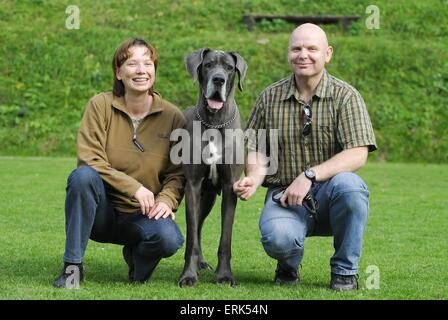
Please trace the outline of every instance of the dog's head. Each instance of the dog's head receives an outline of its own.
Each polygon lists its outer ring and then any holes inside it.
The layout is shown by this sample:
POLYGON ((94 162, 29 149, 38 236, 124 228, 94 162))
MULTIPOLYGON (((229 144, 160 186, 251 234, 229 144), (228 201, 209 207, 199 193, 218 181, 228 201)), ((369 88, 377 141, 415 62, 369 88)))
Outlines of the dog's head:
POLYGON ((246 73, 247 68, 247 64, 243 58, 237 53, 212 50, 208 48, 203 48, 193 52, 187 56, 185 61, 187 70, 190 74, 194 81, 198 80, 201 87, 202 96, 201 98, 209 111, 214 113, 219 111, 234 91, 234 85, 235 75, 238 74, 238 86, 241 91, 243 90, 242 83, 246 73))

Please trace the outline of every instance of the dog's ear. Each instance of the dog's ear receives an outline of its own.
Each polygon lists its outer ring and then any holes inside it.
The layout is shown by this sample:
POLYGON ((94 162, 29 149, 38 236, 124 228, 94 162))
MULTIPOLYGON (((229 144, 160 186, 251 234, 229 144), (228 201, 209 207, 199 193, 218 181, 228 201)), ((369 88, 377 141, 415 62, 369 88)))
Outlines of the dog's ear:
POLYGON ((201 48, 191 53, 185 58, 185 62, 186 68, 188 72, 192 77, 194 82, 198 80, 198 69, 202 62, 205 55, 211 49, 207 48, 201 48))
POLYGON ((234 52, 229 52, 230 55, 234 58, 236 67, 238 74, 239 78, 238 83, 238 87, 240 91, 243 91, 243 88, 242 83, 246 73, 248 67, 246 62, 238 53, 234 52))

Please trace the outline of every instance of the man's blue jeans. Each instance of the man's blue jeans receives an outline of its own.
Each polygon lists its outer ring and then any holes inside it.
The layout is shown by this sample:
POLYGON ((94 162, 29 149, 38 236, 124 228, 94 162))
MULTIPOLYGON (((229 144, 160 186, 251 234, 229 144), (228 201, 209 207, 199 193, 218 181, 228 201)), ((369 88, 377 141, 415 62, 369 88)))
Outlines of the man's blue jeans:
MULTIPOLYGON (((66 219, 66 244, 64 256, 64 261, 70 263, 82 263, 89 238, 98 242, 119 244, 132 246, 133 250, 139 257, 139 261, 148 261, 148 264, 153 264, 152 269, 162 258, 171 256, 183 245, 183 239, 180 229, 171 218, 150 219, 139 213, 130 214, 117 212, 108 199, 103 181, 98 173, 92 168, 88 166, 81 166, 73 171, 70 175, 67 182, 65 211, 66 219)), ((135 267, 139 269, 140 265, 135 267)))
POLYGON ((362 239, 367 221, 369 208, 368 201, 369 193, 367 187, 360 177, 353 173, 339 173, 328 181, 316 184, 310 191, 313 196, 318 202, 317 221, 311 216, 303 206, 292 206, 284 208, 272 200, 272 194, 277 188, 268 189, 263 210, 260 219, 259 225, 261 233, 261 241, 267 254, 278 261, 281 267, 287 269, 297 269, 303 258, 305 238, 309 236, 330 235, 334 236, 334 246, 335 252, 330 260, 331 272, 340 275, 352 275, 357 274, 362 247, 362 239))

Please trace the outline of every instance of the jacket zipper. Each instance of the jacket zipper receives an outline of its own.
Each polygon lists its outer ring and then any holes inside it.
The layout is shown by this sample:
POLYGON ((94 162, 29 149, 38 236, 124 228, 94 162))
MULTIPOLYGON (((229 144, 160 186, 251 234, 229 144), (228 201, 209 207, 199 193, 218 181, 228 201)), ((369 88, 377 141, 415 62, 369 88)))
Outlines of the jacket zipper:
POLYGON ((132 118, 130 118, 130 124, 132 128, 133 132, 133 136, 132 141, 135 146, 142 152, 144 152, 145 151, 142 145, 137 141, 136 134, 136 127, 135 129, 134 125, 132 121, 132 118))

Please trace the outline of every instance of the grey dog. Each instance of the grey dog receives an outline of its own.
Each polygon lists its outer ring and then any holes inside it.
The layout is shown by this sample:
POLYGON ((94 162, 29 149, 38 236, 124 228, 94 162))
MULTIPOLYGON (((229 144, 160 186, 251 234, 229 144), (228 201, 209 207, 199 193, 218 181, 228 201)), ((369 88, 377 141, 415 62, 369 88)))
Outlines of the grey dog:
POLYGON ((218 265, 216 271, 216 283, 229 283, 232 287, 236 284, 230 267, 232 231, 237 200, 236 196, 233 191, 233 185, 240 177, 243 167, 242 163, 237 163, 235 156, 229 161, 223 161, 225 155, 236 153, 237 148, 243 148, 240 139, 234 137, 228 138, 224 131, 230 129, 241 129, 241 118, 234 97, 235 90, 234 85, 235 79, 238 75, 238 87, 242 92, 242 81, 246 75, 247 65, 244 59, 237 53, 212 50, 207 48, 202 48, 188 55, 185 62, 187 70, 194 80, 199 82, 199 96, 196 106, 185 111, 185 116, 187 121, 186 129, 191 136, 195 124, 200 128, 201 136, 210 137, 206 139, 190 139, 189 144, 191 154, 198 150, 206 150, 210 156, 206 161, 202 160, 198 163, 189 162, 183 164, 186 181, 185 195, 186 211, 187 237, 184 269, 178 282, 179 286, 194 286, 198 280, 198 270, 203 269, 211 269, 210 265, 204 260, 201 247, 201 232, 204 221, 214 206, 217 195, 222 193, 221 219, 221 234, 218 252, 218 265), (211 138, 220 132, 222 139, 211 138))

